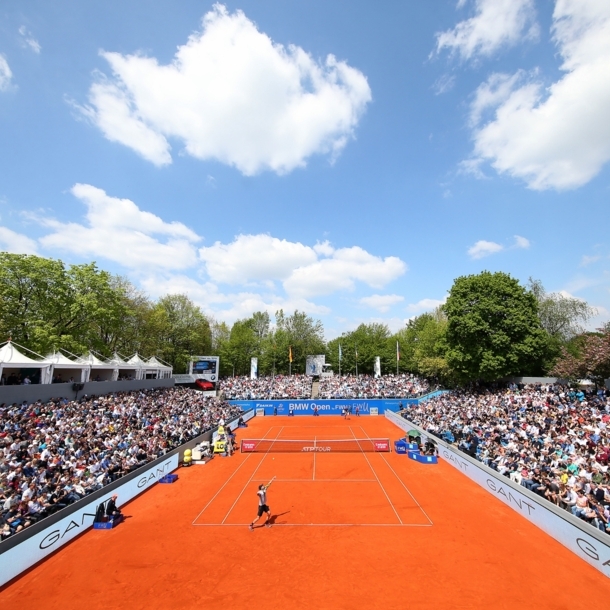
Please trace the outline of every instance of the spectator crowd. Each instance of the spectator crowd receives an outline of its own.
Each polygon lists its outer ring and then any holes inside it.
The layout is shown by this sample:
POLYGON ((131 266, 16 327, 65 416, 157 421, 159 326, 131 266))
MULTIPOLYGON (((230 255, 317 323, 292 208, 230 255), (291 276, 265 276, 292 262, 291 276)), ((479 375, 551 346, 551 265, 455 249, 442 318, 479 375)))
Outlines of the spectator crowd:
POLYGON ((175 387, 143 391, 125 392, 71 401, 65 399, 18 405, 0 405, 0 524, 2 540, 129 473, 193 438, 215 427, 221 419, 228 420, 239 414, 240 409, 216 398, 204 397, 199 391, 175 387))
POLYGON ((403 398, 417 397, 430 391, 430 387, 427 381, 410 374, 401 374, 376 377, 370 375, 321 377, 318 396, 328 399, 358 399, 363 398, 370 399, 403 398))
POLYGON ((220 381, 220 390, 224 399, 230 400, 285 399, 310 399, 312 395, 312 377, 305 375, 294 375, 289 376, 277 375, 252 379, 246 376, 230 377, 220 381))
POLYGON ((457 444, 458 448, 510 479, 601 530, 610 534, 610 431, 610 391, 586 392, 558 385, 512 386, 499 390, 455 391, 438 396, 404 412, 404 417, 436 436, 457 444))

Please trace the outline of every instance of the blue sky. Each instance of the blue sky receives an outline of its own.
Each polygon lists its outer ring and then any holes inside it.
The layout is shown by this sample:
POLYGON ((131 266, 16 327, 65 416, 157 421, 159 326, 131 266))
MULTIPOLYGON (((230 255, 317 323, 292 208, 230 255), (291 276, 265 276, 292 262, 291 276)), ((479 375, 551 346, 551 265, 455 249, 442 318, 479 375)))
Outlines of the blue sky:
POLYGON ((533 276, 548 289, 585 299, 599 310, 593 326, 610 318, 610 245, 606 230, 610 192, 610 4, 605 0, 436 0, 430 2, 244 1, 238 3, 33 0, 27 3, 6 0, 0 9, 0 249, 60 258, 68 263, 96 261, 101 268, 127 276, 153 298, 169 292, 186 293, 213 318, 230 323, 259 310, 303 310, 323 321, 328 340, 364 322, 383 322, 396 331, 411 317, 441 304, 456 277, 486 270, 504 270, 525 283, 533 276))

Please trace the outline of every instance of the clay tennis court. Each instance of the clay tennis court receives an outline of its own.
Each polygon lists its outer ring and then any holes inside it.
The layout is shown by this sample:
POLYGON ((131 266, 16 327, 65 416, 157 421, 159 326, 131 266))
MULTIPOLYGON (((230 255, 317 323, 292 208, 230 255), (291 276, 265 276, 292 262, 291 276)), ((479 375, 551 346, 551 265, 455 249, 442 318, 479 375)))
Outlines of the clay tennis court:
MULTIPOLYGON (((178 471, 179 481, 172 485, 157 485, 123 508, 128 519, 112 531, 90 530, 0 592, 2 608, 102 608, 185 609, 211 607, 343 609, 403 607, 412 608, 572 608, 581 604, 607 606, 610 585, 601 574, 444 462, 428 467, 394 453, 330 452, 276 453, 244 453, 178 471), (273 526, 249 531, 247 524, 256 516, 258 486, 276 476, 267 498, 273 515, 273 526)), ((383 417, 323 417, 264 417, 251 420, 248 429, 238 430, 238 438, 329 441, 340 439, 397 438, 403 434, 383 417)))

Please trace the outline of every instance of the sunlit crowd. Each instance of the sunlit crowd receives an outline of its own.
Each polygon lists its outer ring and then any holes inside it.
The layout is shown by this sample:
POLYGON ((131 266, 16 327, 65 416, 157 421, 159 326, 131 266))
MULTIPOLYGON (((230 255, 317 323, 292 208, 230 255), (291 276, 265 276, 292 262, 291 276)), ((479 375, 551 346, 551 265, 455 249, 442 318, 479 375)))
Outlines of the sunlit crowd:
POLYGON ((321 377, 318 396, 328 399, 343 399, 350 398, 357 399, 364 398, 373 399, 396 398, 407 398, 420 396, 430 391, 430 387, 427 381, 410 374, 401 374, 397 375, 387 375, 376 377, 370 375, 321 377))
POLYGON ((252 379, 246 376, 229 377, 220 381, 220 388, 222 397, 228 400, 295 399, 310 399, 312 395, 312 377, 297 374, 288 376, 280 375, 263 377, 252 379))
POLYGON ((119 393, 70 401, 64 399, 41 403, 14 405, 0 405, 0 524, 2 540, 131 472, 195 437, 217 426, 220 419, 228 420, 239 414, 240 409, 216 398, 204 397, 200 392, 178 387, 119 393))
POLYGON ((610 431, 610 392, 603 390, 587 392, 558 385, 518 386, 513 385, 508 388, 497 390, 459 391, 447 393, 405 411, 403 416, 432 434, 455 444, 462 450, 503 475, 602 531, 610 533, 610 431))

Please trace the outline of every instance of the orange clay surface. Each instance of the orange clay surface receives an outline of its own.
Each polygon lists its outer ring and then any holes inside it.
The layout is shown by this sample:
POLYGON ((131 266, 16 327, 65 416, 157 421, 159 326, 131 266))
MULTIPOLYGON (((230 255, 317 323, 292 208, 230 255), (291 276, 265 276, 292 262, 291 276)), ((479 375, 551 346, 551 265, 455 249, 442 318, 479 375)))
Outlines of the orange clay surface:
MULTIPOLYGON (((89 530, 0 592, 1 609, 190 609, 216 608, 283 609, 381 609, 542 608, 574 610, 575 606, 608 608, 610 582, 601 574, 447 464, 424 466, 396 453, 238 454, 231 458, 216 458, 206 465, 177 470, 180 479, 172 485, 157 485, 123 508, 128 518, 114 530, 89 530), (249 531, 247 524, 256 516, 258 484, 277 476, 267 495, 275 525, 249 531)), ((247 429, 238 430, 238 438, 326 439, 380 437, 398 438, 403 434, 383 417, 297 417, 254 418, 247 429)))

